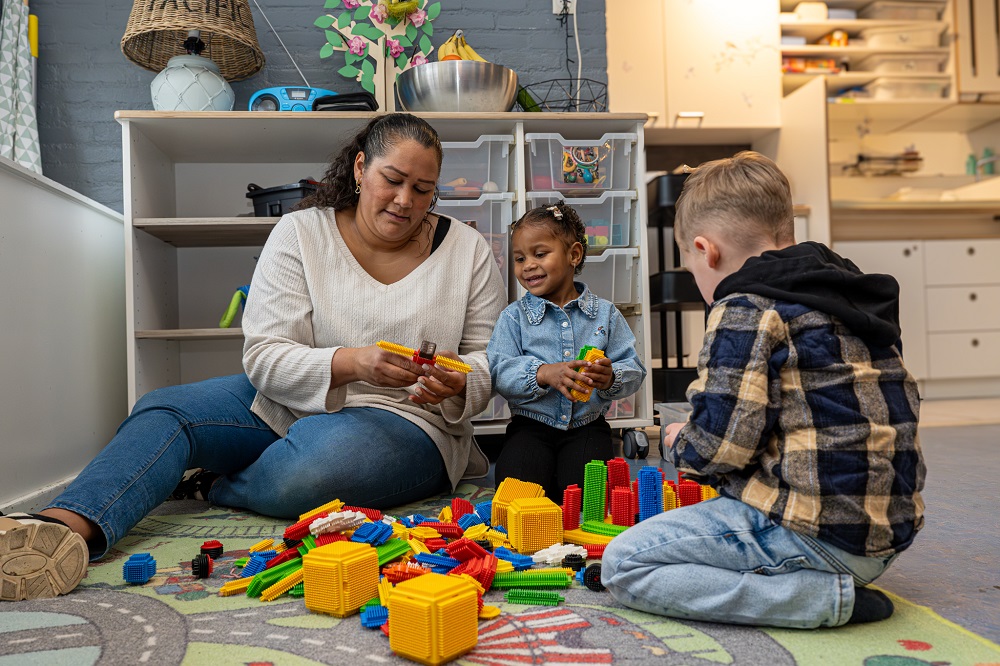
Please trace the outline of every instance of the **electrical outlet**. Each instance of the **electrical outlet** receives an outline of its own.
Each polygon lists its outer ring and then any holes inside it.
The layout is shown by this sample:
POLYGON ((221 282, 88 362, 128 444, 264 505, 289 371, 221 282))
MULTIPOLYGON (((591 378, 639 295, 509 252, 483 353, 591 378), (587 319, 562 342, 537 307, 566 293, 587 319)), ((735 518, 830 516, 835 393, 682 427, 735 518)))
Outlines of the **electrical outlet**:
POLYGON ((552 10, 553 14, 558 15, 562 14, 565 6, 566 10, 569 14, 575 14, 576 0, 552 0, 552 10))

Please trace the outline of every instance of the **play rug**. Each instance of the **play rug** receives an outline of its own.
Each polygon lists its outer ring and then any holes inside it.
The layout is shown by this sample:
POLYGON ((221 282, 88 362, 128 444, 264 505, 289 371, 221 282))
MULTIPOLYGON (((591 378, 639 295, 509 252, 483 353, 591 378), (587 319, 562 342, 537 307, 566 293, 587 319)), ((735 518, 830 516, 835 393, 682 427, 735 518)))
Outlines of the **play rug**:
MULTIPOLYGON (((103 562, 92 566, 80 587, 65 598, 0 604, 0 666, 118 664, 252 664, 257 665, 348 664, 352 666, 409 663, 390 652, 388 639, 379 631, 362 628, 357 615, 343 619, 308 612, 302 599, 283 598, 267 603, 241 595, 221 598, 216 593, 234 560, 247 554, 247 548, 265 538, 280 538, 287 523, 191 501, 171 501, 137 526, 103 562), (122 565, 131 553, 150 552, 158 563, 158 574, 144 586, 130 586, 122 580, 122 565), (191 562, 204 540, 219 539, 226 549, 210 579, 198 579, 191 575, 191 562)), ((646 664, 725 666, 766 666, 848 664, 861 666, 1000 665, 1000 648, 923 608, 894 597, 896 612, 890 620, 876 624, 810 631, 772 630, 678 621, 631 611, 615 603, 609 595, 578 586, 564 591, 565 603, 555 608, 506 604, 500 592, 487 593, 486 602, 504 610, 497 619, 480 621, 478 646, 458 663, 484 665, 563 664, 646 664)), ((435 515, 452 498, 452 494, 396 510, 396 515, 435 515)), ((493 491, 465 484, 456 493, 474 503, 489 499, 493 491)))

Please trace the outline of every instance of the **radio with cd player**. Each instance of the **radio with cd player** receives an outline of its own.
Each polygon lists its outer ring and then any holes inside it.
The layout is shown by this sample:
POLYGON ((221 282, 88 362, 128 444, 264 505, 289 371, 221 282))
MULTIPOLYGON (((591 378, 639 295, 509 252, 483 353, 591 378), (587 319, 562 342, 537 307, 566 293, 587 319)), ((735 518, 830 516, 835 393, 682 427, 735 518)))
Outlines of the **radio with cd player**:
POLYGON ((263 89, 254 93, 249 102, 249 111, 312 111, 313 103, 317 98, 338 94, 332 91, 320 88, 306 87, 281 86, 263 89))

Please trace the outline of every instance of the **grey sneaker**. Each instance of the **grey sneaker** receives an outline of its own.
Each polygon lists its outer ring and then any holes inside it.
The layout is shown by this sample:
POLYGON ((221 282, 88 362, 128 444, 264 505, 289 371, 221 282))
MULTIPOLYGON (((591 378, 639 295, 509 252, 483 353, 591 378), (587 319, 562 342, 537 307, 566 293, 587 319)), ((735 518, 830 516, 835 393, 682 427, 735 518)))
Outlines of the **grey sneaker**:
POLYGON ((32 514, 18 513, 0 517, 0 601, 16 601, 55 597, 69 592, 76 588, 86 573, 89 556, 88 548, 83 538, 64 524, 48 517, 32 514))

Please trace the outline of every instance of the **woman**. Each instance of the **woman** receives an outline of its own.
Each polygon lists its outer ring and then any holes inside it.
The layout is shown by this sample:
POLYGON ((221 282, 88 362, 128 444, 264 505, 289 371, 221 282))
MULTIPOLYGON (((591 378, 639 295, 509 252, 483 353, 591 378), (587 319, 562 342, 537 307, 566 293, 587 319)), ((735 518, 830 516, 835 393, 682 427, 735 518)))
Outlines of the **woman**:
POLYGON ((109 445, 48 508, 36 515, 20 514, 0 519, 0 563, 25 554, 43 555, 33 570, 9 574, 0 565, 0 599, 14 600, 52 596, 72 590, 84 575, 87 559, 96 560, 174 491, 187 468, 210 470, 179 486, 183 494, 288 520, 336 497, 351 505, 384 508, 418 500, 454 487, 463 476, 486 475, 489 462, 474 443, 470 419, 484 409, 492 391, 485 351, 493 325, 507 303, 504 288, 488 243, 474 229, 432 212, 442 157, 441 143, 431 125, 409 114, 389 114, 373 119, 330 165, 319 191, 297 211, 284 216, 272 231, 258 261, 243 318, 245 374, 155 390, 141 397, 109 445), (473 366, 469 375, 420 364, 376 347, 380 339, 416 348, 423 339, 436 342, 442 354, 473 366))

